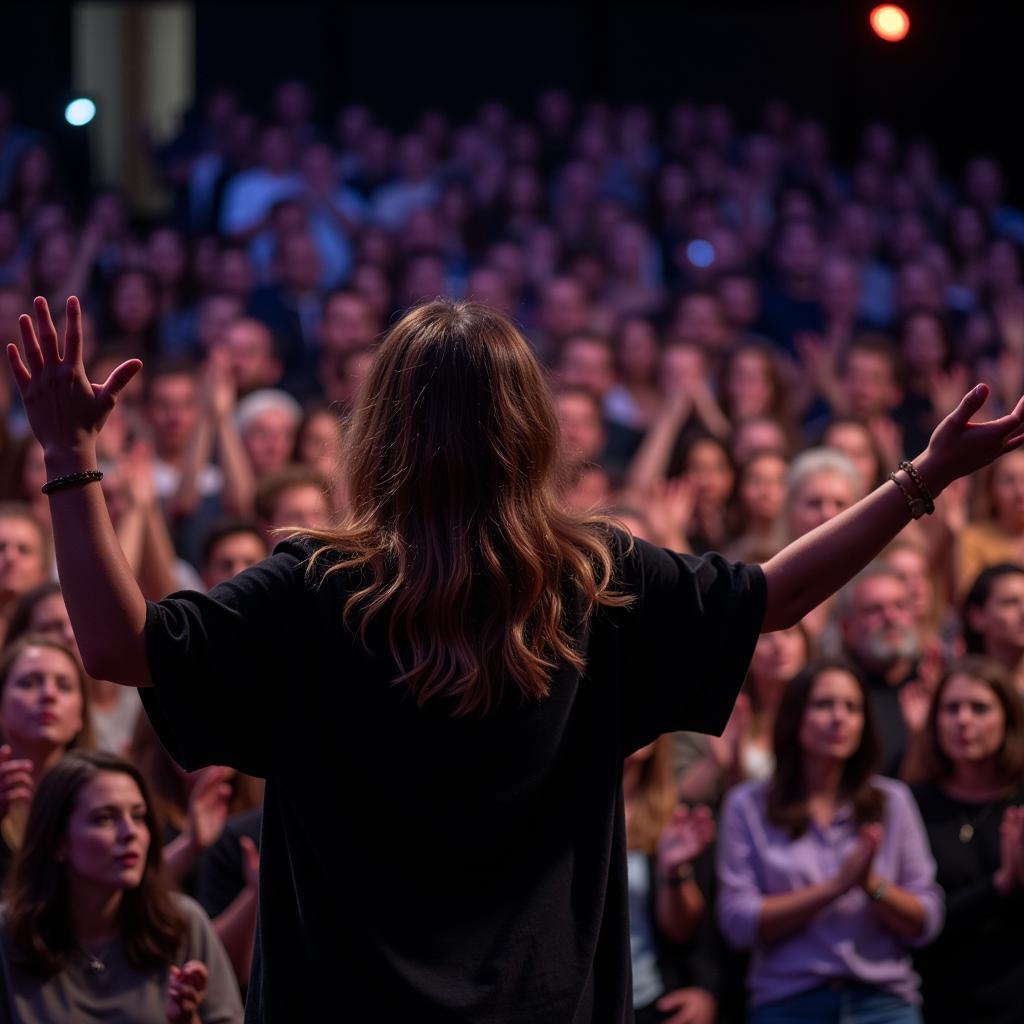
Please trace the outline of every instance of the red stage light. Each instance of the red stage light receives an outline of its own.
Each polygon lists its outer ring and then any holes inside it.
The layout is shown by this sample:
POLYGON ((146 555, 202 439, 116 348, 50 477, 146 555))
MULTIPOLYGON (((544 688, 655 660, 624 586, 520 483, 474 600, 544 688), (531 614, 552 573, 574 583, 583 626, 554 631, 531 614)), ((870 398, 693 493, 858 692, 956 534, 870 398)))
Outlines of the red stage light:
POLYGON ((875 7, 871 12, 869 18, 872 29, 882 39, 891 42, 897 42, 902 40, 907 36, 910 26, 910 18, 906 11, 898 5, 890 4, 885 4, 875 7))

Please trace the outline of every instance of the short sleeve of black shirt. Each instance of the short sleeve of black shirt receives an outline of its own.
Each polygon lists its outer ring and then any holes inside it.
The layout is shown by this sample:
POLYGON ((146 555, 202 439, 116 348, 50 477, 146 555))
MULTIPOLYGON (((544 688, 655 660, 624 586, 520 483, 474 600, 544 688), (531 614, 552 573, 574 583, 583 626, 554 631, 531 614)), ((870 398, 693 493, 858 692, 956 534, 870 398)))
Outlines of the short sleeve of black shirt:
POLYGON ((147 606, 146 637, 147 658, 154 686, 140 690, 143 704, 164 745, 181 765, 192 771, 211 764, 228 765, 253 776, 266 777, 268 770, 272 687, 285 678, 288 643, 300 642, 295 617, 304 592, 304 576, 308 552, 296 542, 281 543, 271 557, 206 593, 181 592, 147 606))
POLYGON ((674 553, 638 540, 620 556, 622 591, 635 594, 635 602, 617 618, 621 623, 624 658, 622 673, 623 737, 624 753, 631 753, 666 732, 681 730, 720 734, 726 725, 747 670, 765 614, 766 588, 764 575, 759 566, 730 562, 714 552, 700 557, 674 553))

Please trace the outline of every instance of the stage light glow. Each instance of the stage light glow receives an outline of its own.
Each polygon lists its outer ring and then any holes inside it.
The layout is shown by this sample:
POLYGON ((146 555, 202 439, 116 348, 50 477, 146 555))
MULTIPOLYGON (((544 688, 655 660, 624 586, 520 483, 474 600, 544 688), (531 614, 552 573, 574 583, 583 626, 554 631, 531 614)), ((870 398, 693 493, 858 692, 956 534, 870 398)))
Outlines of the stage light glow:
POLYGON ((68 103, 64 112, 67 123, 75 127, 83 126, 92 121, 96 113, 96 105, 92 100, 86 97, 79 97, 68 103))
POLYGON ((882 39, 891 42, 899 42, 907 36, 910 26, 910 17, 902 7, 892 4, 884 4, 875 7, 871 12, 869 18, 872 29, 882 39))
POLYGON ((716 255, 714 247, 710 242, 700 239, 695 239, 688 244, 686 250, 687 258, 693 266, 700 268, 710 267, 714 262, 716 255))

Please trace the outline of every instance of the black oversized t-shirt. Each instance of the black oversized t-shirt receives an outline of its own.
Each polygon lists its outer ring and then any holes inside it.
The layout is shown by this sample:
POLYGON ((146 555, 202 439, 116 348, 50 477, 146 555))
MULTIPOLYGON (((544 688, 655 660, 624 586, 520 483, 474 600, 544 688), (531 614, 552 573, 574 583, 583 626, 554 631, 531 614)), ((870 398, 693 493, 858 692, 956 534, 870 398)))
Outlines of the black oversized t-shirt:
POLYGON ((246 1012, 248 1022, 403 1020, 500 1024, 621 1024, 632 1019, 621 773, 624 756, 670 729, 721 732, 743 679, 763 617, 766 587, 759 568, 669 553, 638 541, 632 551, 617 556, 619 588, 636 596, 629 608, 601 609, 577 635, 588 664, 584 675, 564 668, 553 676, 550 696, 538 702, 510 702, 487 718, 453 718, 440 702, 418 708, 395 679, 383 619, 369 629, 366 646, 342 623, 342 605, 353 579, 343 569, 316 585, 305 578, 307 547, 286 541, 270 558, 207 594, 181 593, 148 607, 146 642, 154 687, 142 692, 146 709, 170 753, 187 769, 223 763, 267 779, 262 840, 258 938, 246 1012))

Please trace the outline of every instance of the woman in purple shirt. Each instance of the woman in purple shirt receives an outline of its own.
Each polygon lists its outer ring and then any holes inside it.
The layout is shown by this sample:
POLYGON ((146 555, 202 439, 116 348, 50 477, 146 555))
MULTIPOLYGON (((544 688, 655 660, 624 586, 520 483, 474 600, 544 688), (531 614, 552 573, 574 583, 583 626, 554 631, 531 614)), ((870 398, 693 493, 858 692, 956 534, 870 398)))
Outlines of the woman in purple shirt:
POLYGON ((928 944, 939 932, 943 916, 942 898, 921 820, 906 786, 872 774, 878 751, 865 685, 845 663, 830 660, 808 667, 788 688, 778 712, 774 736, 777 765, 771 781, 746 783, 731 791, 723 807, 718 848, 720 887, 718 910, 721 928, 732 945, 753 950, 748 983, 751 1024, 807 1021, 816 1024, 909 1024, 920 1022, 918 980, 911 967, 911 947, 928 944))

